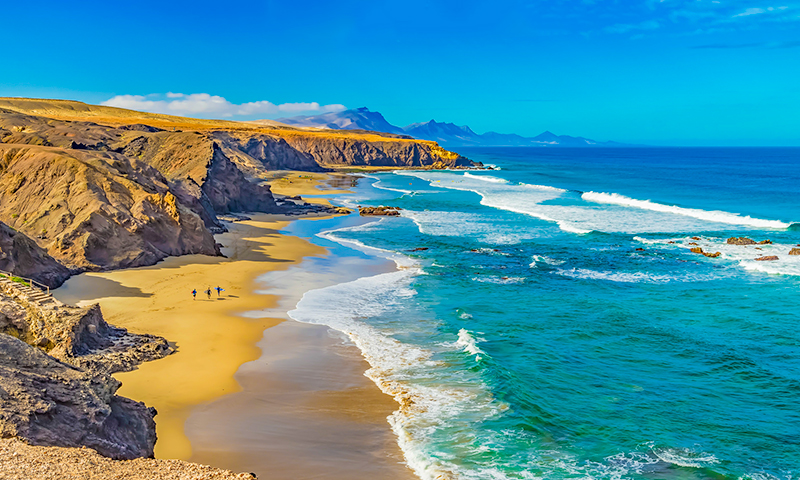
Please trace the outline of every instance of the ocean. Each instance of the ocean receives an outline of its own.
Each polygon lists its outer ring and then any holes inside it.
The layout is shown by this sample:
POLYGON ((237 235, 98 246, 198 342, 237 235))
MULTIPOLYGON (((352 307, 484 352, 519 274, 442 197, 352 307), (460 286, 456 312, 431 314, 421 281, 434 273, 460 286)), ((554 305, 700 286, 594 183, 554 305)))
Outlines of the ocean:
POLYGON ((330 326, 360 348, 372 368, 365 374, 400 403, 389 421, 409 465, 422 479, 793 479, 800 475, 800 256, 787 255, 800 241, 800 148, 639 148, 623 149, 463 148, 458 153, 498 168, 484 171, 401 171, 362 175, 352 194, 331 197, 339 206, 386 205, 402 207, 400 218, 348 218, 292 223, 287 233, 308 237, 329 248, 337 260, 325 260, 350 275, 332 284, 314 283, 288 314, 297 321, 330 326), (374 264, 376 257, 395 261, 396 270, 359 277, 359 264, 374 264), (728 245, 725 239, 742 236, 772 244, 728 245), (712 259, 690 251, 692 247, 720 255, 712 259), (758 257, 775 255, 778 261, 755 261, 758 257))

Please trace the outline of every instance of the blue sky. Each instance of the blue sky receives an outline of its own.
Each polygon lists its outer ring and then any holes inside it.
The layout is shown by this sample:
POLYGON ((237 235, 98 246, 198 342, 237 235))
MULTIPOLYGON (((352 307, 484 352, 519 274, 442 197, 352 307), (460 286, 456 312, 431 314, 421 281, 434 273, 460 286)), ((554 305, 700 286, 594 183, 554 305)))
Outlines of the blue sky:
POLYGON ((800 145, 800 0, 762 0, 500 1, 387 1, 287 2, 230 0, 226 2, 80 2, 39 1, 34 9, 18 1, 4 5, 3 49, 0 71, 0 95, 66 98, 98 103, 113 99, 131 106, 206 117, 269 118, 364 106, 382 112, 391 123, 401 125, 432 119, 470 125, 474 130, 535 135, 545 130, 603 140, 669 145, 800 145))

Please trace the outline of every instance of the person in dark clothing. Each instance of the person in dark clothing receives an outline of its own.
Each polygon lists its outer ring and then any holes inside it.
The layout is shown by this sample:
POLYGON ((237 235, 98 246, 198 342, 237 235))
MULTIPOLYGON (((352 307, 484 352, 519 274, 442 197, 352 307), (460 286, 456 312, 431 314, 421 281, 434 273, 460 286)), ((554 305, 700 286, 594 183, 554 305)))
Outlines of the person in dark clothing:
POLYGON ((196 298, 197 290, 195 289, 193 289, 191 293, 192 293, 193 299, 194 301, 196 298))
POLYGON ((207 295, 208 299, 211 299, 211 294, 212 292, 210 286, 209 286, 205 292, 207 295))
POLYGON ((218 286, 215 289, 217 292, 219 298, 222 290, 223 291, 225 290, 218 286))

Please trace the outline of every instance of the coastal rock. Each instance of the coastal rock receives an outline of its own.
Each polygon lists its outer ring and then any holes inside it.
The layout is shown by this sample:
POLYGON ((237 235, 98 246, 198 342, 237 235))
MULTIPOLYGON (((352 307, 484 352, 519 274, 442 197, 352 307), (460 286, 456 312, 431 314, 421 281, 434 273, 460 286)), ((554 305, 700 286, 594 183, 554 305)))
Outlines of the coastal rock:
POLYGON ((757 242, 747 237, 732 237, 727 239, 727 244, 734 245, 763 245, 772 244, 772 241, 769 239, 757 242))
POLYGON ((0 436, 21 438, 33 445, 73 447, 84 446, 94 449, 101 454, 116 459, 130 459, 140 457, 152 457, 156 439, 154 417, 155 411, 138 402, 114 395, 121 383, 107 375, 91 373, 62 363, 39 350, 7 334, 0 334, 0 436))
POLYGON ((753 245, 758 243, 753 240, 749 238, 745 237, 732 237, 727 239, 726 243, 732 245, 753 245))
POLYGON ((352 214, 352 210, 342 207, 335 206, 331 208, 333 208, 335 214, 346 215, 352 214))
POLYGON ((788 255, 800 255, 800 248, 793 248, 789 251, 788 255))
POLYGON ((721 252, 717 252, 713 253, 702 251, 704 250, 700 247, 694 247, 689 250, 693 253, 701 254, 709 258, 716 258, 720 256, 721 256, 721 252))
POLYGON ((780 257, 772 255, 774 256, 764 256, 756 258, 755 257, 755 261, 776 261, 780 259, 778 258, 780 257))
POLYGON ((60 286, 70 275, 70 271, 59 263, 34 241, 21 233, 0 222, 0 269, 20 277, 28 278, 53 288, 60 286))
POLYGON ((49 303, 41 303, 41 297, 28 293, 31 289, 21 289, 15 283, 0 279, 0 332, 11 335, 31 345, 68 364, 97 372, 112 373, 131 370, 143 362, 163 358, 174 351, 166 339, 152 335, 131 333, 124 329, 111 326, 105 321, 97 304, 87 307, 78 307, 62 304, 51 298, 49 303))
POLYGON ((419 247, 409 250, 412 252, 416 252, 429 250, 429 247, 419 247))
POLYGON ((385 206, 373 207, 359 207, 359 214, 362 216, 400 216, 400 212, 402 209, 398 207, 385 206))

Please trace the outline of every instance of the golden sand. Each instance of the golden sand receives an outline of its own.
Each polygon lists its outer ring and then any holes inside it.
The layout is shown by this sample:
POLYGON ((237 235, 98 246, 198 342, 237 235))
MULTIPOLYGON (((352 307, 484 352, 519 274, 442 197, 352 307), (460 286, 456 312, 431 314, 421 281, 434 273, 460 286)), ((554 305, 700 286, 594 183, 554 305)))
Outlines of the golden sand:
POLYGON ((354 193, 349 188, 355 185, 355 179, 350 176, 333 173, 302 172, 288 171, 286 172, 277 172, 273 173, 269 181, 272 192, 280 195, 293 196, 297 195, 326 194, 341 194, 354 193))
POLYGON ((177 344, 177 352, 163 359, 141 365, 137 370, 115 375, 123 384, 119 394, 145 403, 158 409, 156 457, 186 459, 191 456, 191 445, 184 433, 184 424, 193 407, 241 389, 232 376, 242 364, 258 358, 261 352, 256 346, 265 329, 280 322, 274 319, 248 319, 237 315, 243 312, 273 307, 276 303, 276 297, 255 294, 254 278, 268 271, 286 269, 308 256, 325 254, 326 250, 298 237, 280 235, 278 231, 289 223, 286 217, 258 215, 249 221, 229 225, 230 232, 217 236, 217 241, 224 245, 223 252, 228 258, 200 256, 171 257, 154 266, 119 271, 83 274, 71 279, 54 293, 62 302, 83 304, 99 302, 107 322, 136 332, 160 335, 177 344), (210 300, 204 291, 219 285, 226 290, 219 296, 213 291, 210 300), (199 292, 195 301, 190 294, 193 288, 199 292))

